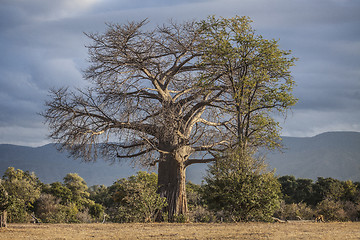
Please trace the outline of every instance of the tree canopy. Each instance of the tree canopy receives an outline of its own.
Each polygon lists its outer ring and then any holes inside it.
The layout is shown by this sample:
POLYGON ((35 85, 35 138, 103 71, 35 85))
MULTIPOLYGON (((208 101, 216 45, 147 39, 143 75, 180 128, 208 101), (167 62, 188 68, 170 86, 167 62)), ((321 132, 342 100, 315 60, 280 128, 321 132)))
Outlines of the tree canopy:
POLYGON ((204 163, 216 160, 220 153, 237 146, 245 148, 262 146, 269 147, 275 146, 279 137, 279 127, 272 114, 276 112, 283 113, 297 101, 291 94, 294 83, 289 70, 295 59, 289 56, 290 52, 280 50, 276 40, 265 40, 251 28, 249 17, 237 17, 229 19, 210 17, 200 22, 169 23, 150 29, 146 26, 147 20, 122 24, 108 24, 105 34, 86 34, 94 42, 88 46, 91 64, 85 73, 85 78, 92 83, 89 88, 76 91, 71 91, 66 88, 53 90, 51 100, 46 103, 48 109, 43 113, 51 130, 51 137, 56 140, 74 156, 82 158, 87 161, 96 160, 99 153, 111 159, 132 158, 147 166, 158 164, 158 185, 161 196, 167 198, 167 209, 170 219, 175 215, 183 214, 187 212, 185 181, 185 168, 193 163, 204 163))

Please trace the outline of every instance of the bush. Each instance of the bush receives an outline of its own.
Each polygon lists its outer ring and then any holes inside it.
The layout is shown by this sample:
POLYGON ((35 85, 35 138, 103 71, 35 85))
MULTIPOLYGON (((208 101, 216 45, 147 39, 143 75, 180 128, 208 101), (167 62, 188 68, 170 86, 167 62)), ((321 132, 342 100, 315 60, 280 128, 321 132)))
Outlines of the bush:
POLYGON ((139 171, 136 176, 132 176, 127 179, 121 179, 114 183, 109 189, 113 203, 113 207, 110 208, 108 212, 112 221, 119 222, 153 222, 161 211, 166 205, 166 199, 160 196, 157 192, 157 175, 154 173, 149 174, 149 173, 139 171))
POLYGON ((286 204, 283 200, 280 205, 280 209, 274 213, 274 216, 280 219, 287 220, 299 220, 299 218, 303 220, 312 220, 315 214, 315 211, 310 207, 308 207, 306 203, 299 203, 295 204, 295 203, 290 204, 286 204))
POLYGON ((275 210, 279 207, 280 201, 280 185, 273 173, 265 171, 266 167, 262 160, 253 158, 252 156, 243 156, 234 154, 222 160, 217 162, 210 167, 209 171, 209 175, 206 179, 207 183, 204 187, 204 192, 203 197, 211 210, 225 214, 224 219, 230 219, 233 221, 246 221, 261 220, 270 221, 275 210))
POLYGON ((91 205, 89 209, 89 213, 96 219, 99 220, 103 217, 104 213, 104 207, 100 204, 96 203, 92 205, 91 205))
POLYGON ((60 205, 60 199, 59 199, 54 196, 50 194, 43 193, 35 203, 35 215, 39 218, 40 218, 42 222, 49 223, 65 222, 64 217, 65 216, 60 216, 59 211, 60 213, 60 208, 59 203, 60 205))
POLYGON ((188 214, 190 222, 207 222, 205 223, 215 222, 216 220, 216 216, 213 212, 208 210, 206 207, 202 206, 199 205, 191 209, 188 214))
POLYGON ((343 208, 346 214, 348 220, 355 221, 359 221, 360 215, 360 204, 352 202, 353 201, 345 201, 347 202, 343 202, 343 208))
POLYGON ((87 210, 83 211, 79 211, 75 203, 69 203, 65 205, 61 204, 61 199, 57 198, 50 194, 43 193, 40 197, 35 204, 35 216, 45 223, 74 223, 87 222, 91 222, 91 216, 89 215, 87 210))
POLYGON ((345 211, 342 206, 341 202, 336 201, 329 199, 325 199, 318 204, 316 208, 318 213, 323 215, 326 221, 345 221, 349 220, 345 211))
POLYGON ((8 204, 7 208, 8 214, 8 222, 28 222, 32 219, 29 213, 33 211, 33 205, 36 200, 40 195, 42 183, 38 179, 34 173, 25 172, 19 169, 15 170, 13 167, 9 167, 4 174, 2 184, 8 194, 8 204))

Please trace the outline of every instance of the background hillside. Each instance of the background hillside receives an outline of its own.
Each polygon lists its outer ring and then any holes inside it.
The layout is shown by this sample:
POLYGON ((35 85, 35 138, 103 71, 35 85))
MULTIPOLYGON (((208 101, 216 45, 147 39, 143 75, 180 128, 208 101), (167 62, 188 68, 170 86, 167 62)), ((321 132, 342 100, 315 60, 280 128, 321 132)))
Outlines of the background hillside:
MULTIPOLYGON (((292 175, 303 178, 310 178, 316 180, 317 177, 330 177, 342 180, 347 180, 360 181, 360 133, 356 132, 330 132, 318 135, 314 137, 305 138, 289 137, 283 137, 283 142, 284 148, 281 152, 272 152, 267 155, 267 161, 271 169, 276 168, 276 175, 292 175)), ((4 144, 0 144, 0 175, 2 176, 6 169, 11 166, 16 168, 35 172, 38 177, 45 183, 51 183, 57 181, 62 181, 63 177, 68 173, 77 173, 84 178, 89 186, 97 184, 111 185, 117 179, 135 174, 137 171, 146 169, 135 169, 131 167, 129 162, 117 163, 111 164, 102 160, 92 163, 86 163, 76 160, 67 157, 67 153, 57 151, 54 144, 50 144, 36 148, 4 144)), ((187 179, 196 183, 201 183, 203 176, 206 175, 206 164, 196 164, 189 167, 187 171, 187 179)))
POLYGON ((276 168, 276 173, 279 175, 293 175, 302 178, 308 178, 316 180, 317 177, 330 177, 341 180, 347 180, 360 181, 360 133, 356 132, 327 132, 314 137, 306 138, 283 137, 283 142, 284 148, 281 153, 270 153, 267 158, 270 166, 276 168))

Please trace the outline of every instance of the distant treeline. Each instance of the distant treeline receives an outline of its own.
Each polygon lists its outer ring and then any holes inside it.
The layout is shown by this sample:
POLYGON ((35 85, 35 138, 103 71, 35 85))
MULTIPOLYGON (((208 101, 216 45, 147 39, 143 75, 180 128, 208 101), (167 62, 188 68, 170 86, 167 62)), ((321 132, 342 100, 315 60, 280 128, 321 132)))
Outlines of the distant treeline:
MULTIPOLYGON (((236 184, 222 181, 218 179, 210 179, 206 184, 198 185, 188 182, 187 186, 188 206, 189 212, 188 216, 177 216, 175 221, 182 222, 253 221, 260 220, 271 221, 272 217, 283 219, 299 219, 310 220, 321 214, 325 217, 325 221, 357 221, 360 216, 360 183, 349 181, 341 181, 331 178, 319 178, 315 181, 308 179, 297 179, 293 176, 285 176, 273 179, 269 174, 260 178, 246 175, 236 179, 236 184), (214 189, 218 189, 215 194, 214 189)), ((12 168, 8 168, 1 180, 2 190, 0 202, 8 213, 8 223, 36 221, 50 223, 111 222, 148 222, 155 221, 162 214, 162 219, 166 222, 166 215, 161 211, 166 205, 166 200, 157 194, 157 177, 156 173, 139 172, 135 175, 128 178, 119 179, 110 186, 98 185, 88 187, 84 180, 76 173, 70 173, 65 176, 63 182, 56 182, 49 184, 42 183, 35 174, 12 168), (5 189, 7 195, 3 194, 5 189)))

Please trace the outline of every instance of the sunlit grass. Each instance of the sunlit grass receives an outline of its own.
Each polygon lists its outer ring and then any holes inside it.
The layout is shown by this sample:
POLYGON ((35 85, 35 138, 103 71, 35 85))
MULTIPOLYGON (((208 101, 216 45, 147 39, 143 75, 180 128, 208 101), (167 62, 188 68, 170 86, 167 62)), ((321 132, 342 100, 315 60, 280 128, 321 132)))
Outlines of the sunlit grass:
POLYGON ((293 222, 290 223, 227 223, 207 224, 195 223, 181 224, 173 223, 125 224, 115 224, 111 223, 107 224, 9 224, 8 228, 0 230, 0 240, 27 239, 128 239, 360 239, 360 222, 339 223, 335 222, 331 223, 293 222))

